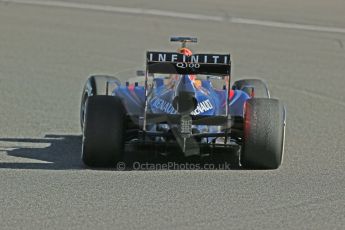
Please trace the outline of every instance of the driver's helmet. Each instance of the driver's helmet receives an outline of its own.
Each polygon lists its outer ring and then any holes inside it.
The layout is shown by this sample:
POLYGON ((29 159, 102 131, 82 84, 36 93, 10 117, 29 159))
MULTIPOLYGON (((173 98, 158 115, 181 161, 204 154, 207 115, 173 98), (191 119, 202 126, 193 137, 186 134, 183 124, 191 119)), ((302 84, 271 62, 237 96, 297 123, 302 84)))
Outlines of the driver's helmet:
MULTIPOLYGON (((185 47, 179 49, 179 53, 180 53, 186 56, 191 56, 193 54, 191 50, 185 47)), ((196 75, 189 75, 189 78, 194 82, 196 79, 196 75)))
POLYGON ((179 53, 180 53, 187 56, 191 56, 192 55, 192 51, 190 49, 183 47, 185 48, 181 48, 179 49, 179 53))

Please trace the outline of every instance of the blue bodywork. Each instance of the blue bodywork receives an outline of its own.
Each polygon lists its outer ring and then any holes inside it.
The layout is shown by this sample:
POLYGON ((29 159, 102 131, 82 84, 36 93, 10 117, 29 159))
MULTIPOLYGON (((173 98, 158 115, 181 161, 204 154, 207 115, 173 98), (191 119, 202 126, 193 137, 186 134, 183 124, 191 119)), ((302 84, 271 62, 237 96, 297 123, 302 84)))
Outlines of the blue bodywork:
MULTIPOLYGON (((191 112, 191 115, 221 115, 225 114, 226 104, 226 98, 227 90, 218 90, 214 88, 209 80, 201 80, 201 86, 196 87, 192 80, 187 75, 180 77, 179 82, 169 87, 163 84, 163 79, 159 78, 154 79, 154 87, 149 91, 148 100, 148 112, 158 114, 176 114, 177 112, 173 106, 173 101, 178 91, 193 92, 197 101, 197 106, 195 110, 191 112)), ((132 115, 143 115, 145 104, 145 87, 137 84, 127 86, 121 85, 114 90, 111 94, 121 97, 123 100, 128 113, 132 115)), ((243 109, 245 101, 251 97, 248 94, 240 90, 232 90, 230 99, 229 110, 231 116, 238 116, 243 117, 243 109)))

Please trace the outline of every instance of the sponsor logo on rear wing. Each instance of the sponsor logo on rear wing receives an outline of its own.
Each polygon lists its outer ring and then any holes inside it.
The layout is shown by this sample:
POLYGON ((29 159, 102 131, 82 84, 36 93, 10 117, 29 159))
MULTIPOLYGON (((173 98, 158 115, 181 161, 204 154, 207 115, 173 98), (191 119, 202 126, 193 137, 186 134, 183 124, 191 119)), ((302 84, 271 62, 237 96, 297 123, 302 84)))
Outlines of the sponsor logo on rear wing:
POLYGON ((191 56, 187 56, 179 53, 169 52, 147 52, 147 61, 150 62, 185 62, 189 63, 210 64, 230 64, 230 54, 195 54, 191 56))
POLYGON ((187 56, 179 53, 169 52, 147 52, 147 67, 149 73, 165 73, 188 74, 199 74, 222 75, 230 75, 230 54, 195 54, 191 56, 187 56))

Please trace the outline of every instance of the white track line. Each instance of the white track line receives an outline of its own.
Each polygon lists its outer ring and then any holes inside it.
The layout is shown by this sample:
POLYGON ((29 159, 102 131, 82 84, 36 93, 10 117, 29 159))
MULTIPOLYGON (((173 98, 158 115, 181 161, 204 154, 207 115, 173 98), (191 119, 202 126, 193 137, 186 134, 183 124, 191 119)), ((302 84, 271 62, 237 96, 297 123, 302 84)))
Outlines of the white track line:
POLYGON ((136 8, 120 7, 104 5, 89 4, 58 1, 29 0, 0 0, 0 2, 7 3, 15 3, 20 4, 35 5, 57 7, 70 8, 86 10, 103 11, 101 12, 120 13, 142 15, 156 16, 165 17, 169 17, 183 19, 197 20, 204 21, 227 22, 239 24, 245 24, 279 28, 288 29, 304 30, 311 31, 324 32, 341 33, 345 33, 345 28, 310 25, 306 24, 290 23, 271 21, 242 18, 232 17, 228 18, 220 16, 210 16, 199 14, 185 13, 152 9, 136 8))
POLYGON ((241 24, 257 25, 270 27, 283 28, 292 29, 313 31, 322 32, 343 33, 345 33, 345 28, 334 27, 330 27, 313 25, 302 24, 290 23, 277 22, 273 21, 260 20, 241 18, 231 18, 229 22, 241 24))

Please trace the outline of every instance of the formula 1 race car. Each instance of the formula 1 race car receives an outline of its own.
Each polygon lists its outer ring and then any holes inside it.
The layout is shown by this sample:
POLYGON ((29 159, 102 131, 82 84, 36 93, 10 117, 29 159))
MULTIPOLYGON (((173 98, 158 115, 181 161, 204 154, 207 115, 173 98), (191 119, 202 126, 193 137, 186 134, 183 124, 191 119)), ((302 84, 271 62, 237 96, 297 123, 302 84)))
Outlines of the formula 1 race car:
POLYGON ((262 80, 256 79, 245 79, 237 81, 231 85, 231 67, 230 54, 193 54, 190 49, 186 47, 187 42, 196 42, 197 38, 183 37, 172 37, 171 42, 181 42, 182 46, 177 52, 155 52, 147 51, 146 56, 146 70, 138 74, 134 81, 122 84, 118 78, 110 76, 98 75, 89 77, 86 83, 82 95, 80 117, 83 136, 82 147, 82 160, 87 166, 96 167, 102 167, 113 166, 124 159, 127 147, 135 146, 137 150, 148 150, 154 153, 161 153, 166 155, 180 153, 186 157, 195 156, 201 156, 219 153, 233 154, 234 147, 239 149, 235 153, 240 166, 255 169, 276 169, 281 165, 284 147, 286 114, 285 108, 279 100, 271 98, 266 84, 262 80))

